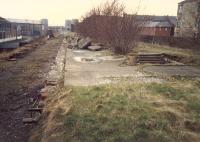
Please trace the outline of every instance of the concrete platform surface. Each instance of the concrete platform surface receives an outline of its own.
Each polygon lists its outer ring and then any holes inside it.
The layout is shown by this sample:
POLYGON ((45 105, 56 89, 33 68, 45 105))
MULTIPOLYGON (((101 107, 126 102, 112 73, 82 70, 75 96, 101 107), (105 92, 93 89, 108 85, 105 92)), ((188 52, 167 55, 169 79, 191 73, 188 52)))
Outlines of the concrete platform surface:
POLYGON ((132 83, 145 82, 160 82, 160 79, 156 78, 152 78, 151 76, 140 73, 142 72, 137 71, 137 67, 135 66, 129 66, 121 67, 120 64, 124 61, 124 57, 119 58, 108 56, 104 56, 101 51, 96 51, 96 52, 85 50, 75 50, 69 49, 68 48, 66 57, 65 76, 65 80, 64 82, 65 86, 87 86, 103 84, 109 83, 113 83, 121 81, 127 81, 132 83))
POLYGON ((143 68, 143 70, 146 72, 154 73, 154 74, 166 76, 174 76, 178 75, 181 76, 196 77, 200 77, 200 66, 148 66, 143 68))

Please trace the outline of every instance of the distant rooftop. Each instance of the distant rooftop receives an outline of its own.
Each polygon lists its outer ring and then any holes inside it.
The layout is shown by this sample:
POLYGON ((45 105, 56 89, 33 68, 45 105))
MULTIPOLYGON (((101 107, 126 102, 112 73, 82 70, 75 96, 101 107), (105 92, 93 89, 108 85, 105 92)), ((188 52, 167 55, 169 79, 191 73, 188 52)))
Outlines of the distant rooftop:
POLYGON ((181 2, 178 4, 183 4, 189 2, 195 2, 196 1, 197 2, 199 0, 185 0, 181 2))
POLYGON ((163 28, 168 27, 172 27, 172 25, 168 22, 153 22, 151 21, 147 23, 143 26, 146 27, 158 27, 162 28, 163 26, 163 28))
POLYGON ((7 18, 6 20, 12 23, 17 23, 26 24, 24 23, 31 24, 41 24, 41 22, 39 21, 34 20, 20 19, 15 19, 7 18))
POLYGON ((6 23, 9 22, 5 19, 1 17, 0 18, 0 23, 6 23))
POLYGON ((162 16, 148 15, 137 15, 137 19, 139 20, 150 21, 155 21, 162 22, 169 21, 173 24, 176 24, 176 16, 162 16))
POLYGON ((145 21, 146 25, 145 23, 145 27, 172 27, 176 25, 176 16, 162 16, 146 15, 137 15, 137 19, 140 20, 145 21))

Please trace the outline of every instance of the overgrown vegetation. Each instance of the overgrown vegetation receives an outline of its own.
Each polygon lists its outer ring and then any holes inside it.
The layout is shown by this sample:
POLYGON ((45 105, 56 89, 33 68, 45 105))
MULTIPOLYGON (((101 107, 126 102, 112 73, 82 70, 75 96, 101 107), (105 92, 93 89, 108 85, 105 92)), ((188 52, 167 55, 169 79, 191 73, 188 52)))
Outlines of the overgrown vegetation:
POLYGON ((96 8, 94 8, 84 17, 83 18, 82 22, 77 25, 77 32, 85 36, 88 36, 99 42, 110 45, 114 52, 118 54, 127 54, 131 49, 135 47, 138 36, 141 29, 141 22, 137 21, 136 16, 136 14, 130 15, 126 14, 126 9, 125 5, 121 4, 120 4, 118 0, 114 0, 111 2, 107 2, 96 8))
POLYGON ((113 84, 94 87, 73 87, 71 93, 68 92, 70 88, 65 88, 51 95, 50 96, 46 110, 49 115, 44 121, 47 124, 41 125, 39 129, 43 129, 42 133, 38 133, 35 130, 36 138, 41 138, 42 142, 53 142, 55 141, 60 142, 64 141, 77 142, 104 142, 102 141, 111 142, 179 142, 177 141, 186 142, 198 142, 200 137, 199 133, 200 131, 200 94, 200 81, 182 78, 180 79, 174 79, 162 84, 155 83, 141 84, 113 84))

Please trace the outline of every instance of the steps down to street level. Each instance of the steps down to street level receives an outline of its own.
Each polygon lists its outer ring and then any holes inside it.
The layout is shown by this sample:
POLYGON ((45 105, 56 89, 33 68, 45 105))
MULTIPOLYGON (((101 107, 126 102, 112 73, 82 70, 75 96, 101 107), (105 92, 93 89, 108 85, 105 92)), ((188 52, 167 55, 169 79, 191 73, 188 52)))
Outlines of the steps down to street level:
POLYGON ((164 64, 166 63, 166 59, 164 54, 152 53, 139 53, 136 58, 136 62, 139 64, 164 64))

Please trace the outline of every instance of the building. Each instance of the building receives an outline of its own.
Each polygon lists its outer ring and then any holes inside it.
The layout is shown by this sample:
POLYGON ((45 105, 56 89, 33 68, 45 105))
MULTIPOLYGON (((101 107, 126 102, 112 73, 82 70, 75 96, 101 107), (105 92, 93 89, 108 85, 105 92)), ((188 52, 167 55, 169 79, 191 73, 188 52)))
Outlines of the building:
POLYGON ((74 32, 76 28, 76 26, 78 23, 79 22, 78 19, 72 19, 71 22, 71 31, 74 32))
POLYGON ((41 19, 41 24, 43 25, 43 29, 46 30, 48 30, 48 19, 41 19))
POLYGON ((25 37, 26 36, 41 36, 43 32, 42 25, 40 21, 29 20, 19 19, 5 19, 11 23, 11 25, 17 28, 18 33, 22 33, 20 34, 25 37))
POLYGON ((31 38, 33 37, 40 36, 44 35, 44 25, 39 21, 30 20, 18 19, 8 19, 0 17, 0 41, 1 43, 4 42, 12 41, 18 39, 20 39, 28 37, 28 38, 31 37, 31 38))
POLYGON ((158 37, 163 38, 170 37, 174 36, 176 21, 176 17, 174 16, 139 16, 139 19, 144 19, 143 25, 141 33, 141 36, 149 37, 153 37, 157 38, 158 37))
POLYGON ((78 19, 73 19, 71 20, 65 20, 65 27, 67 31, 73 31, 71 32, 75 31, 75 27, 77 23, 78 25, 79 20, 78 22, 78 19))
POLYGON ((11 41, 18 39, 19 39, 23 38, 21 37, 21 33, 19 33, 17 27, 10 22, 4 18, 0 17, 0 43, 11 41))
POLYGON ((63 26, 49 26, 48 30, 50 30, 54 32, 55 33, 62 33, 65 29, 65 27, 63 26))
MULTIPOLYGON (((133 19, 136 24, 137 22, 141 31, 140 32, 141 39, 148 40, 165 39, 175 36, 174 35, 176 23, 176 17, 174 16, 163 16, 145 15, 129 15, 127 14, 123 16, 133 16, 134 19, 133 19)), ((96 16, 92 16, 88 17, 82 21, 81 25, 82 26, 77 29, 82 33, 90 32, 88 34, 96 32, 96 29, 88 29, 85 31, 81 31, 85 29, 84 25, 92 25, 98 23, 105 23, 103 24, 99 24, 99 29, 101 29, 100 25, 101 26, 105 25, 109 19, 111 17, 99 15, 94 15, 96 16)), ((118 17, 119 19, 122 17, 118 17)), ((114 18, 116 18, 115 16, 114 18)))
POLYGON ((27 20, 21 19, 5 19, 10 22, 12 26, 16 27, 17 31, 17 33, 25 37, 26 36, 41 36, 42 34, 42 23, 41 25, 40 21, 27 20))
POLYGON ((71 31, 71 20, 65 20, 65 27, 67 31, 71 31))
POLYGON ((178 5, 177 19, 176 36, 181 37, 200 37, 200 0, 185 0, 181 2, 178 5))

